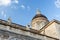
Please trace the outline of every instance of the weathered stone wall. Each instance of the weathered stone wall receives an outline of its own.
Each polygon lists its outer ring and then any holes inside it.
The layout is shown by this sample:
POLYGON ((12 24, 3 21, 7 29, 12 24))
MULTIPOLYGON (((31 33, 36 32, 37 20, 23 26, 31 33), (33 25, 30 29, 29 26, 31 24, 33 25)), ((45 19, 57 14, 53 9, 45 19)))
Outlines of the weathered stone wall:
POLYGON ((35 38, 27 36, 17 34, 5 31, 1 30, 0 31, 0 40, 41 40, 36 38, 35 38))
POLYGON ((55 22, 53 23, 45 29, 45 35, 47 35, 53 37, 60 39, 60 32, 59 34, 60 30, 60 24, 59 24, 55 22))
POLYGON ((34 21, 33 19, 31 23, 32 29, 39 30, 48 23, 48 20, 47 19, 42 17, 37 17, 39 18, 35 18, 34 21), (36 24, 38 21, 40 25, 41 23, 41 26, 36 25, 36 24), (42 26, 41 22, 45 22, 42 26))
POLYGON ((54 39, 53 39, 46 37, 41 36, 40 39, 31 37, 29 36, 18 34, 10 32, 4 31, 5 30, 0 30, 0 40, 56 40, 54 39))
POLYGON ((60 23, 58 24, 59 23, 55 23, 55 25, 58 35, 59 40, 60 38, 60 23))
POLYGON ((0 40, 56 40, 54 39, 49 37, 36 34, 32 33, 28 31, 24 31, 19 29, 12 28, 8 26, 0 25, 0 40))

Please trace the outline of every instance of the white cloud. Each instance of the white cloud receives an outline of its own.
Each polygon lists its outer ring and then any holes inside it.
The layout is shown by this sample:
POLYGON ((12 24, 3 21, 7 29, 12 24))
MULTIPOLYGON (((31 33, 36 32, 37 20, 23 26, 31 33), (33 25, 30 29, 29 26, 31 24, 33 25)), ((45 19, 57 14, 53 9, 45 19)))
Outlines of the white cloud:
POLYGON ((21 5, 20 7, 23 9, 25 9, 29 11, 31 9, 30 6, 21 5))
POLYGON ((19 6, 23 9, 25 9, 25 6, 23 5, 19 6))
POLYGON ((16 6, 11 6, 12 9, 18 9, 18 7, 16 6))
POLYGON ((60 0, 56 0, 55 3, 56 7, 59 8, 60 8, 60 0))
POLYGON ((5 11, 1 11, 1 16, 5 18, 6 18, 6 14, 5 11))
POLYGON ((18 0, 14 0, 14 2, 18 4, 18 0))
POLYGON ((11 0, 0 0, 0 6, 6 6, 11 4, 11 0))
POLYGON ((30 10, 30 6, 27 6, 27 9, 30 10))
POLYGON ((18 0, 0 0, 0 6, 8 6, 12 4, 13 3, 14 5, 14 3, 18 4, 18 0))

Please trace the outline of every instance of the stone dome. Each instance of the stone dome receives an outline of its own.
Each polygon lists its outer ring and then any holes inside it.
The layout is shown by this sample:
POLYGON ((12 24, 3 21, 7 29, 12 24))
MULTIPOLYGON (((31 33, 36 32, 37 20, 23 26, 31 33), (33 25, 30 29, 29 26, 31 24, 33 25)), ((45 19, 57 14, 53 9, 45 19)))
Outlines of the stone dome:
POLYGON ((47 17, 42 14, 41 14, 39 10, 37 10, 37 12, 35 16, 34 16, 32 20, 39 17, 42 17, 47 19, 47 17))

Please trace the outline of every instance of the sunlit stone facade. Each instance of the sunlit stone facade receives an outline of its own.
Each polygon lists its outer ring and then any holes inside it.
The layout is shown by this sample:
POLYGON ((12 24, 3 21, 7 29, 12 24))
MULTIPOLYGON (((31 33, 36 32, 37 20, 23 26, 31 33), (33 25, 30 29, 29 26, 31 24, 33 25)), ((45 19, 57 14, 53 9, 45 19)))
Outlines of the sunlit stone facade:
POLYGON ((54 20, 53 20, 49 22, 46 16, 42 15, 38 10, 37 13, 35 17, 34 16, 31 22, 31 25, 27 26, 20 25, 12 22, 10 18, 6 21, 1 19, 0 20, 0 40, 59 40, 60 38, 60 21, 54 20), (29 26, 30 26, 30 27, 29 28, 29 26))

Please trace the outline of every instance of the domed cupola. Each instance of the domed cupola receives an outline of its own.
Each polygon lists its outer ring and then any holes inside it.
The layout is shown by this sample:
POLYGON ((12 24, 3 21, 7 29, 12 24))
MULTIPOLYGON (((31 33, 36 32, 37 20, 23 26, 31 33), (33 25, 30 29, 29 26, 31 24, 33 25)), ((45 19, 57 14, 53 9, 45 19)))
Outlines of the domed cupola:
POLYGON ((36 13, 36 14, 33 18, 31 23, 32 29, 39 30, 43 27, 49 22, 47 18, 47 17, 42 14, 41 13, 38 9, 36 13))
POLYGON ((38 9, 36 13, 36 14, 33 18, 32 20, 39 17, 42 17, 47 19, 47 17, 42 14, 41 13, 38 9))

